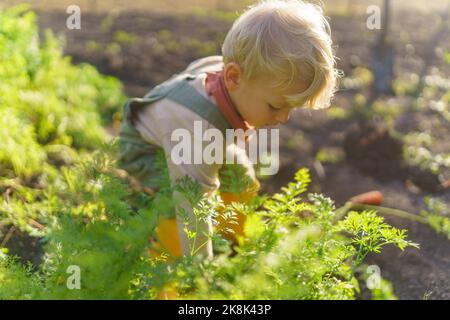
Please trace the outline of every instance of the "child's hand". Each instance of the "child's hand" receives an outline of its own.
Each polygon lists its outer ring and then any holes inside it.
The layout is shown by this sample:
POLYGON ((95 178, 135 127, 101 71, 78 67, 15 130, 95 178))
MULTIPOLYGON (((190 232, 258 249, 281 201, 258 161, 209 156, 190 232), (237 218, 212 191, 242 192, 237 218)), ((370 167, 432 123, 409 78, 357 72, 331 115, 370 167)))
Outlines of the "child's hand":
MULTIPOLYGON (((236 215, 236 220, 233 221, 233 223, 225 220, 222 215, 219 215, 217 228, 222 235, 227 239, 231 241, 235 244, 239 244, 239 239, 243 238, 245 234, 244 230, 247 217, 243 212, 235 211, 236 215), (227 229, 231 229, 235 233, 230 233, 225 231, 227 229)), ((255 180, 254 186, 249 189, 239 193, 227 192, 220 192, 220 195, 225 206, 226 205, 235 202, 246 204, 250 203, 253 198, 257 196, 260 187, 259 182, 255 180)))

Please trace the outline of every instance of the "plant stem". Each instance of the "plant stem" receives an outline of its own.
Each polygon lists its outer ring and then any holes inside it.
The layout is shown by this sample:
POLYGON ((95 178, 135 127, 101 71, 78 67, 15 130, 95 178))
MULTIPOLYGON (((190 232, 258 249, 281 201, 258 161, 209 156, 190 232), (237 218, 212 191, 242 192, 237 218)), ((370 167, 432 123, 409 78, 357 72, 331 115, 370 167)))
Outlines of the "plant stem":
POLYGON ((203 243, 196 249, 194 251, 192 255, 193 256, 197 254, 201 249, 202 248, 208 243, 209 239, 203 243))
POLYGON ((379 206, 360 204, 354 204, 351 208, 362 210, 375 210, 382 214, 390 215, 408 219, 414 221, 419 222, 424 224, 428 224, 426 219, 425 218, 402 210, 385 207, 379 206))
POLYGON ((353 205, 353 203, 349 201, 347 201, 343 206, 335 210, 335 216, 333 220, 333 224, 342 219, 352 207, 353 205))
POLYGON ((425 218, 402 210, 385 207, 372 205, 361 204, 355 203, 348 201, 341 207, 335 210, 335 217, 333 223, 335 223, 345 217, 348 211, 352 209, 359 210, 374 210, 382 214, 404 218, 425 224, 428 224, 427 219, 425 218))

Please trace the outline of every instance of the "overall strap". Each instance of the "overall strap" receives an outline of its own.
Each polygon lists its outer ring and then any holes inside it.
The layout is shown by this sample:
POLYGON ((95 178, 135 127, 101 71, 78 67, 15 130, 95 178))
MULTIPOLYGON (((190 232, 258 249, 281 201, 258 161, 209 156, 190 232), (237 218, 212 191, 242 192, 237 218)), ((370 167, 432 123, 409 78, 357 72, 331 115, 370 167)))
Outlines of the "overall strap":
POLYGON ((180 75, 174 75, 173 77, 152 89, 149 93, 142 98, 135 98, 129 99, 125 106, 124 114, 128 121, 133 123, 134 113, 136 109, 165 98, 184 106, 195 113, 202 118, 210 123, 218 129, 225 135, 226 129, 231 127, 227 120, 226 120, 217 106, 198 92, 189 82, 197 77, 194 75, 185 73, 180 75))
POLYGON ((202 95, 190 84, 188 79, 184 79, 176 89, 169 92, 167 96, 168 99, 186 107, 213 125, 225 135, 227 128, 232 128, 216 105, 202 95))

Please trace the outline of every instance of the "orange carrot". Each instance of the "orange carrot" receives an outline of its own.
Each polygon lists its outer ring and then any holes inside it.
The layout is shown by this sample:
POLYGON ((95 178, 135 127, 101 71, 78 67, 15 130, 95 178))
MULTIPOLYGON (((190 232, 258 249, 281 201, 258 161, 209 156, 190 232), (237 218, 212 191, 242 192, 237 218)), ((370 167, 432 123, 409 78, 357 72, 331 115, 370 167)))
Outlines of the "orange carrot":
POLYGON ((383 196, 381 192, 379 191, 372 191, 364 193, 355 196, 350 199, 351 202, 355 204, 359 204, 376 205, 376 206, 380 205, 383 201, 383 196))

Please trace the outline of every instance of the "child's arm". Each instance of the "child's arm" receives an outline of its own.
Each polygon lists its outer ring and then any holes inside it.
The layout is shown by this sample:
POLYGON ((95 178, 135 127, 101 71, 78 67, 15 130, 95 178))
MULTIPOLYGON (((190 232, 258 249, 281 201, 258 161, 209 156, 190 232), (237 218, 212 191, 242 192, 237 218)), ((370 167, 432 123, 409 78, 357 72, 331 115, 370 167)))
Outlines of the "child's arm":
MULTIPOLYGON (((187 175, 195 181, 199 183, 205 194, 212 194, 219 186, 219 181, 216 175, 222 164, 207 164, 203 163, 199 164, 174 164, 171 158, 171 153, 174 147, 178 142, 171 141, 169 134, 164 138, 163 147, 165 152, 168 169, 172 185, 179 179, 187 175)), ((176 216, 179 237, 180 237, 181 250, 183 255, 189 255, 200 246, 204 245, 198 252, 212 258, 212 245, 205 234, 212 234, 212 223, 209 219, 205 222, 201 221, 196 222, 191 205, 178 191, 174 191, 173 196, 173 200, 179 209, 184 210, 190 223, 187 227, 191 230, 197 230, 197 236, 195 244, 195 248, 191 248, 191 244, 184 230, 185 219, 179 215, 176 216), (207 244, 203 245, 206 242, 207 244)), ((191 144, 194 145, 194 140, 191 144)), ((193 133, 191 136, 194 137, 193 133)), ((200 141, 199 143, 204 143, 200 141)))
MULTIPOLYGON (((219 191, 224 204, 230 204, 233 202, 244 203, 248 204, 258 193, 260 186, 255 174, 254 167, 244 150, 234 144, 228 146, 227 151, 228 157, 234 156, 239 160, 232 164, 225 164, 219 171, 220 186, 219 191)), ((224 219, 222 215, 219 216, 217 230, 226 238, 237 244, 245 236, 244 232, 245 224, 247 217, 243 212, 236 211, 235 221, 230 222, 224 219), (233 233, 228 232, 229 229, 233 230, 233 233)))

